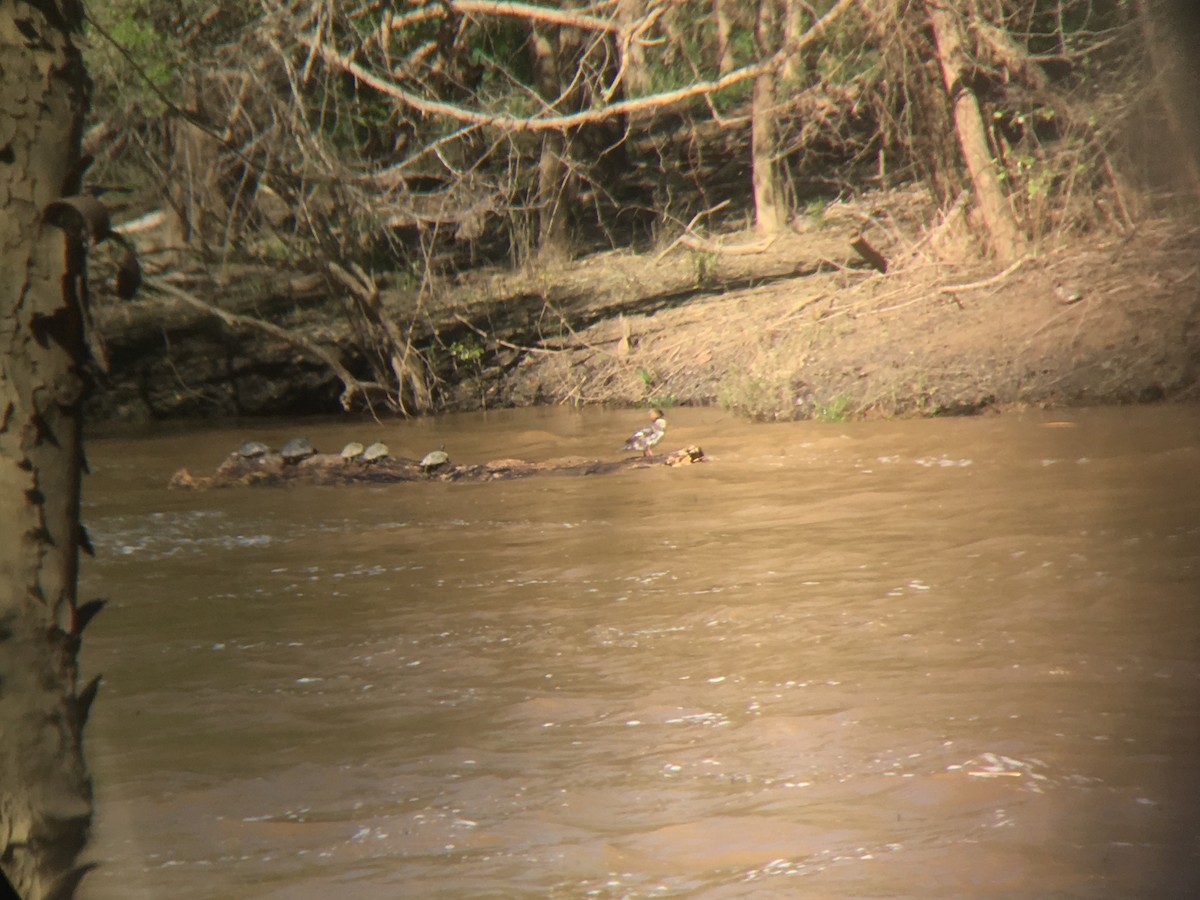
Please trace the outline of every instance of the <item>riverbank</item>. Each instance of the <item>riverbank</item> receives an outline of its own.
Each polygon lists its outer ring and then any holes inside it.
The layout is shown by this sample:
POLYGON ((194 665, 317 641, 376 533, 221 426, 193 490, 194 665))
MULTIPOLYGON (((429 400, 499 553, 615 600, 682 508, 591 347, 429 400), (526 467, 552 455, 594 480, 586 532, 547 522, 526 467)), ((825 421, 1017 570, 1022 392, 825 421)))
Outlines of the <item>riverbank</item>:
MULTIPOLYGON (((1176 220, 1148 221, 1124 234, 1062 239, 1010 266, 971 260, 969 248, 956 247, 954 224, 930 231, 919 198, 893 195, 829 206, 768 245, 751 233, 727 232, 648 252, 617 251, 593 255, 551 271, 467 273, 416 307, 403 290, 384 290, 385 309, 413 335, 414 347, 430 365, 432 394, 439 409, 454 410, 545 404, 718 405, 759 420, 961 414, 1015 404, 1076 405, 1200 399, 1200 227, 1176 220), (877 272, 849 246, 860 231, 889 260, 888 273, 877 272)), ((98 314, 115 365, 92 403, 92 419, 144 420, 186 416, 287 415, 336 412, 341 384, 320 362, 255 332, 231 332, 212 318, 150 298, 98 314)), ((241 301, 242 309, 292 329, 356 365, 355 336, 340 301, 312 291, 282 296, 277 291, 241 301)))

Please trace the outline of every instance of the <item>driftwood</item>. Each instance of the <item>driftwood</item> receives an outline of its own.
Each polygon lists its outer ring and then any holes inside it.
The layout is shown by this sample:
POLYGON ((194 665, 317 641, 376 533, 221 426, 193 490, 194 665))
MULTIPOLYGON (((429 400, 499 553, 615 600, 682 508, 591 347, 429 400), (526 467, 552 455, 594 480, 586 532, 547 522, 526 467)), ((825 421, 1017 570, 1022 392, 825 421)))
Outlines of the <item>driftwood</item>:
POLYGON ((389 457, 372 462, 345 459, 338 454, 317 454, 294 464, 286 464, 278 453, 271 453, 255 458, 245 458, 235 451, 209 476, 193 476, 188 469, 181 469, 172 476, 168 487, 176 489, 197 489, 302 484, 325 485, 380 484, 429 481, 452 482, 481 482, 522 478, 538 475, 596 475, 660 465, 679 466, 702 462, 706 459, 700 447, 691 446, 670 453, 610 460, 589 460, 576 457, 539 462, 533 462, 516 459, 499 459, 472 465, 447 464, 431 472, 425 471, 418 460, 389 457))
POLYGON ((889 267, 886 257, 870 244, 863 235, 857 234, 851 243, 851 247, 866 261, 874 268, 885 275, 889 267))

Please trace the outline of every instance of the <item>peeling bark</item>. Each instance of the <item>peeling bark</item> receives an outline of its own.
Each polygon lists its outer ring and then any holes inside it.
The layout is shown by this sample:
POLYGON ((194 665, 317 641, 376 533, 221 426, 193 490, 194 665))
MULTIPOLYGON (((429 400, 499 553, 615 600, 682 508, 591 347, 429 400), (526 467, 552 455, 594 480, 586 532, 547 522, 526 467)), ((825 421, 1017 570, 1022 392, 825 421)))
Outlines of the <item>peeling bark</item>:
POLYGON ((79 413, 85 387, 80 366, 85 356, 84 305, 87 301, 84 273, 86 235, 71 234, 44 221, 43 211, 62 196, 77 193, 81 172, 79 146, 90 87, 80 54, 71 39, 81 23, 77 4, 0 0, 0 868, 18 895, 29 900, 69 898, 88 867, 76 863, 86 841, 92 813, 92 792, 80 742, 95 683, 80 693, 77 686, 77 651, 85 617, 75 601, 79 547, 85 537, 78 523, 82 454, 79 413))

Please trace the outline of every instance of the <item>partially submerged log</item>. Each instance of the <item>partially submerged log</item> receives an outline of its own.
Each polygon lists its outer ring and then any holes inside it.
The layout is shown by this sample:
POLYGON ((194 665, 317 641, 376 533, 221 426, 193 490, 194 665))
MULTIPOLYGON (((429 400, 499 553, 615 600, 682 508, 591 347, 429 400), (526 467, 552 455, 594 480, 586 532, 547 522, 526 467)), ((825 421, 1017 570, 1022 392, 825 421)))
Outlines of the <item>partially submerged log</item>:
POLYGON ((168 487, 178 489, 202 489, 253 486, 382 484, 429 481, 454 482, 464 481, 479 482, 514 479, 549 474, 572 475, 597 475, 660 465, 679 466, 702 462, 706 459, 701 447, 691 446, 666 454, 630 457, 619 460, 589 460, 576 457, 539 462, 533 462, 516 459, 499 459, 472 465, 446 465, 432 472, 425 471, 418 460, 389 457, 372 462, 344 458, 339 454, 316 454, 293 464, 286 463, 278 453, 273 452, 254 458, 247 458, 234 451, 210 476, 194 476, 186 468, 174 473, 168 487))

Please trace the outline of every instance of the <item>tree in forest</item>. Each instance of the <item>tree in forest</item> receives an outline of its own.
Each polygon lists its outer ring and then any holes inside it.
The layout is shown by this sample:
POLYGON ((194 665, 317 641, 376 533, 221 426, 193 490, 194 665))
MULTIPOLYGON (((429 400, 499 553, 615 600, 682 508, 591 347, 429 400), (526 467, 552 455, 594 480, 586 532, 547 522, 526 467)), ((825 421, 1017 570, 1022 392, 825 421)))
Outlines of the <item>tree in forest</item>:
POLYGON ((81 165, 79 146, 90 86, 75 38, 82 23, 76 3, 0 0, 0 324, 4 328, 0 349, 0 870, 18 895, 29 900, 70 898, 87 867, 78 864, 92 816, 92 790, 82 751, 82 731, 97 682, 77 689, 77 661, 80 633, 100 603, 76 603, 78 549, 86 540, 78 522, 82 455, 79 408, 84 390, 86 304, 85 247, 94 238, 83 219, 60 205, 61 197, 78 194, 81 165))
MULTIPOLYGON (((535 259, 541 241, 557 252, 577 224, 608 229, 658 190, 647 215, 660 221, 697 209, 662 209, 681 200, 672 179, 678 147, 695 147, 697 159, 714 158, 723 141, 744 142, 743 198, 756 203, 759 228, 777 229, 796 198, 787 181, 804 168, 832 183, 861 180, 871 162, 894 179, 924 178, 940 204, 949 207, 969 187, 984 242, 1003 257, 1018 253, 1039 225, 1026 219, 1093 188, 1115 190, 1122 161, 1113 153, 1118 130, 1134 108, 1142 34, 1152 35, 1162 2, 1098 5, 1085 0, 813 0, 759 0, 750 8, 720 0, 622 1, 600 7, 473 0, 414 0, 404 5, 276 0, 234 10, 191 1, 113 0, 113 34, 151 67, 144 77, 175 104, 160 135, 126 103, 108 117, 128 158, 144 151, 147 168, 167 175, 172 205, 192 243, 223 259, 242 239, 270 232, 300 253, 361 262, 396 257, 424 266, 437 244, 490 243, 517 258, 535 259), (1106 116, 1089 115, 1098 100, 1106 116), (231 54, 240 65, 216 64, 231 54), (635 151, 635 165, 618 162, 635 151)), ((689 173, 702 199, 719 188, 698 171, 689 173)))
MULTIPOLYGON (((782 205, 782 192, 777 155, 779 147, 776 125, 779 71, 765 69, 754 79, 751 144, 752 175, 756 226, 760 234, 773 234, 781 230, 786 223, 786 215, 782 205)), ((778 36, 780 32, 780 12, 778 0, 758 0, 755 28, 756 48, 761 58, 767 58, 778 45, 778 36)))

